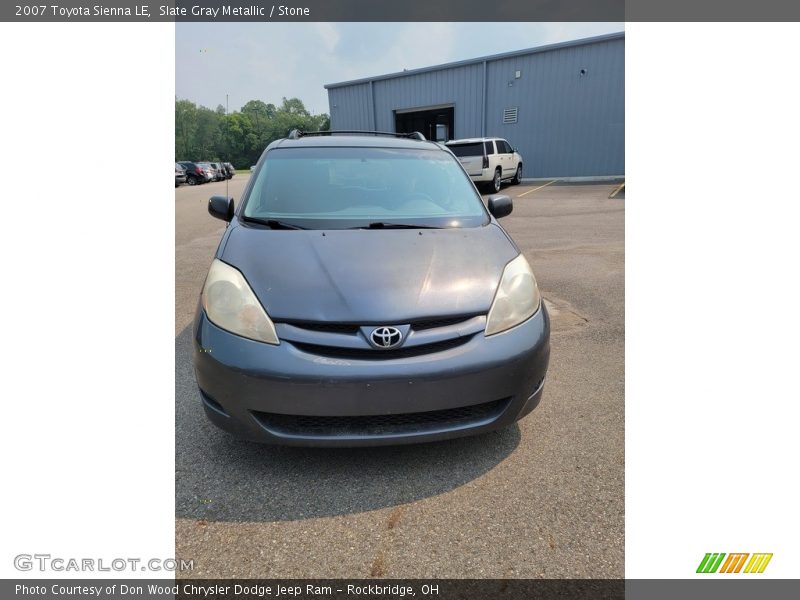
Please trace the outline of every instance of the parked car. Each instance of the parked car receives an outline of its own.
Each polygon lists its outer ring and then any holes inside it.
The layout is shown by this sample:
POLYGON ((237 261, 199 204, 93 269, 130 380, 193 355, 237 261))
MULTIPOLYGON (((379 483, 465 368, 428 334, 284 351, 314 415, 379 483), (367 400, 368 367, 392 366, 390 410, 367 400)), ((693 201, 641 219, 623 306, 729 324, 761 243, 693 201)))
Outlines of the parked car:
POLYGON ((227 178, 230 179, 235 175, 235 169, 233 165, 229 162, 228 162, 223 163, 223 164, 227 172, 227 178))
POLYGON ((451 152, 418 134, 342 135, 304 134, 296 131, 266 147, 254 177, 237 207, 231 197, 215 196, 209 200, 208 213, 228 223, 203 287, 192 334, 194 369, 205 413, 214 424, 239 437, 257 441, 295 445, 346 446, 412 443, 476 434, 508 426, 534 410, 542 397, 549 356, 550 321, 530 265, 496 220, 512 212, 512 198, 500 194, 488 198, 488 209, 451 152))
POLYGON ((176 188, 187 181, 186 170, 181 164, 175 162, 175 186, 176 188))
POLYGON ((216 163, 210 163, 211 167, 215 170, 215 180, 219 181, 227 179, 227 171, 223 164, 214 162, 216 163))
POLYGON ((212 167, 211 163, 205 162, 201 162, 197 164, 202 167, 203 170, 206 177, 207 182, 211 181, 215 181, 217 177, 216 170, 212 167))
POLYGON ((197 163, 189 161, 179 161, 179 165, 183 166, 186 170, 187 182, 188 185, 196 185, 208 182, 210 177, 210 176, 207 170, 202 165, 202 163, 197 163))
POLYGON ((523 161, 521 156, 504 138, 472 138, 448 141, 445 145, 455 154, 470 177, 477 184, 485 187, 490 191, 496 193, 500 190, 503 181, 509 181, 514 184, 519 184, 522 180, 523 161))

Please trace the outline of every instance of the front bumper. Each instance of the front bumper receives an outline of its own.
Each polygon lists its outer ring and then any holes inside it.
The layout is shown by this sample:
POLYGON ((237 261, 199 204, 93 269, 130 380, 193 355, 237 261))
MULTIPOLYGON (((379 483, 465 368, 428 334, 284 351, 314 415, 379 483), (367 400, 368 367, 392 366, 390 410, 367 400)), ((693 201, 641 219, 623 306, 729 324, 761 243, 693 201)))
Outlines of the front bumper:
POLYGON ((534 316, 511 330, 486 338, 481 331, 461 346, 423 355, 386 360, 334 359, 309 353, 284 340, 277 346, 256 342, 229 333, 210 323, 203 310, 198 311, 193 335, 195 375, 206 414, 216 425, 240 438, 269 443, 314 446, 365 446, 433 441, 481 433, 506 427, 532 411, 541 399, 549 357, 550 319, 543 304, 534 316))

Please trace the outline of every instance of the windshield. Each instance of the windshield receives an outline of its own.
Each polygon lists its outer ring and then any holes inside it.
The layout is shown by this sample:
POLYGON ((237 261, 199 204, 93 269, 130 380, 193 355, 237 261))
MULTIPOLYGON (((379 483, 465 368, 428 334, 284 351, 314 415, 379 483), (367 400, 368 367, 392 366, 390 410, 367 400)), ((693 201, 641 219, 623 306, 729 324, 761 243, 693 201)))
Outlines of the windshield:
POLYGON ((457 157, 479 156, 483 156, 484 153, 483 142, 475 142, 477 143, 449 144, 447 146, 457 157))
POLYGON ((243 215, 245 219, 276 220, 309 229, 337 229, 373 226, 377 224, 429 227, 475 227, 489 222, 482 202, 473 185, 453 156, 439 150, 349 147, 271 149, 258 171, 253 186, 244 202, 243 215))

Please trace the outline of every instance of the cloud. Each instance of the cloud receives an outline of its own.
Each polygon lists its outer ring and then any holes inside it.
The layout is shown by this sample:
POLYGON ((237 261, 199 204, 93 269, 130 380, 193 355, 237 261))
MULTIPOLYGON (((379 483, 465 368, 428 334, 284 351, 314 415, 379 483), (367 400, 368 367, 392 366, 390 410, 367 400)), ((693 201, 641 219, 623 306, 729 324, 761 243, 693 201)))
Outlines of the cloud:
POLYGON ((324 50, 328 55, 334 52, 340 42, 341 36, 335 24, 329 23, 314 23, 313 28, 317 37, 321 42, 324 50))
POLYGON ((324 84, 395 72, 604 33, 623 30, 623 23, 273 23, 177 23, 176 28, 176 95, 210 107, 224 104, 226 93, 230 95, 230 109, 235 110, 252 98, 278 104, 282 97, 298 97, 314 113, 329 112, 324 84))

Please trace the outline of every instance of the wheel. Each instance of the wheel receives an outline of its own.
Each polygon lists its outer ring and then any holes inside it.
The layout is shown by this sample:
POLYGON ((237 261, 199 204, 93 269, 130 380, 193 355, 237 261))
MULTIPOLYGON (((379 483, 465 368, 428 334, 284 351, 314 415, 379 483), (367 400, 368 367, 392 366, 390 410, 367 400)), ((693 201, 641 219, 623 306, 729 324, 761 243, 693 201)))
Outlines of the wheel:
POLYGON ((519 164, 512 182, 515 185, 519 185, 522 181, 522 163, 519 164))
POLYGON ((198 183, 197 179, 193 176, 189 176, 187 179, 187 184, 191 186, 197 185, 198 183))
POLYGON ((501 169, 497 168, 493 179, 490 185, 490 189, 495 193, 499 192, 501 188, 501 169))

